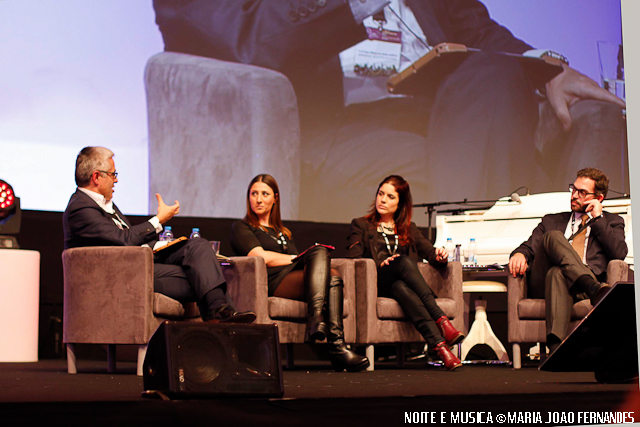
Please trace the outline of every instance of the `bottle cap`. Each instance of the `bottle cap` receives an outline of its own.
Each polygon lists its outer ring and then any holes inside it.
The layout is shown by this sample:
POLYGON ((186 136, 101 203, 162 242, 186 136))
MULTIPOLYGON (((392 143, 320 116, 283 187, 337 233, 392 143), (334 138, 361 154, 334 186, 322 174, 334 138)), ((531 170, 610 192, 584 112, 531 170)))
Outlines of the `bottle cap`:
POLYGON ((192 231, 195 232, 199 232, 199 228, 193 228, 192 231))
POLYGON ((173 228, 170 226, 165 226, 165 230, 170 230, 173 228))

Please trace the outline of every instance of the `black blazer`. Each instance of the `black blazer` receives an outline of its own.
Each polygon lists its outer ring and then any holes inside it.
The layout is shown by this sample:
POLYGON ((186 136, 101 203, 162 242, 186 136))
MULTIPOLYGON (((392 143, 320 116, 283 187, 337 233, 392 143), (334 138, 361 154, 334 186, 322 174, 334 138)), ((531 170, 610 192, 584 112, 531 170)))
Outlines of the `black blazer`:
MULTIPOLYGON (((586 257, 587 264, 597 277, 605 273, 608 263, 614 259, 622 260, 626 257, 628 250, 625 240, 624 221, 619 215, 606 212, 603 212, 603 217, 592 224, 588 242, 586 257)), ((517 253, 522 253, 526 258, 530 267, 534 260, 536 251, 541 243, 543 235, 548 231, 559 230, 564 234, 571 217, 572 212, 545 215, 540 223, 534 230, 530 238, 512 252, 511 256, 517 253)))
MULTIPOLYGON (((348 252, 349 258, 372 258, 375 262, 377 268, 384 259, 379 259, 376 244, 378 238, 378 234, 376 226, 368 221, 363 217, 352 220, 350 228, 348 252)), ((410 226, 410 232, 413 242, 409 248, 408 255, 414 262, 419 262, 423 259, 427 259, 429 263, 435 267, 440 268, 446 266, 447 262, 440 262, 436 261, 435 249, 432 243, 424 237, 413 221, 410 226)))
POLYGON ((118 215, 130 228, 120 229, 113 220, 111 215, 106 212, 90 197, 81 191, 77 190, 71 197, 63 216, 63 224, 65 240, 65 249, 77 247, 96 246, 139 246, 146 243, 152 243, 156 238, 157 234, 155 229, 150 222, 146 221, 141 224, 133 226, 114 204, 114 209, 118 215))

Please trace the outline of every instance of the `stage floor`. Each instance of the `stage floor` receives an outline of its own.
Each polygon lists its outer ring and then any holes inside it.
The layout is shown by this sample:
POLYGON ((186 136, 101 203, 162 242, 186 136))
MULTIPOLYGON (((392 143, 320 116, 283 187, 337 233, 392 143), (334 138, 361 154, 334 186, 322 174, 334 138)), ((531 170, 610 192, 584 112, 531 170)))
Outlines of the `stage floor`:
MULTIPOLYGON (((45 425, 73 425, 87 422, 91 425, 179 425, 189 421, 213 421, 244 425, 259 422, 263 425, 380 425, 383 421, 393 425, 406 423, 405 417, 420 412, 435 412, 439 418, 444 413, 448 423, 437 422, 442 425, 451 424, 450 416, 467 417, 478 411, 495 415, 509 411, 534 416, 538 413, 546 424, 549 411, 576 416, 578 412, 621 411, 625 401, 639 390, 637 384, 598 384, 592 373, 558 373, 542 372, 531 366, 516 371, 509 366, 489 365, 466 365, 454 372, 415 363, 404 369, 395 369, 393 365, 377 364, 374 372, 335 373, 323 362, 298 363, 296 369, 283 371, 285 395, 278 399, 234 398, 216 398, 168 402, 142 397, 143 379, 134 375, 135 363, 119 361, 117 374, 108 374, 105 361, 78 361, 79 374, 67 374, 65 360, 48 360, 35 363, 0 364, 0 420, 17 422, 46 421, 45 425)), ((640 421, 640 408, 637 408, 636 421, 640 421)), ((540 421, 517 425, 539 425, 540 421)), ((465 418, 454 418, 455 425, 465 418)))

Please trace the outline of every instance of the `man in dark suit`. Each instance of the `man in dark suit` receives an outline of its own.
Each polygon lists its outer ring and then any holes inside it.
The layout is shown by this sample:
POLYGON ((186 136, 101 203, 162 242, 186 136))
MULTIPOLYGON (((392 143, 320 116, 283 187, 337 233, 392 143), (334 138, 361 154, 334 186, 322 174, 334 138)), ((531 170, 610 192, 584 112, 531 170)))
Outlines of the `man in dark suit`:
MULTIPOLYGON (((162 231, 163 225, 180 211, 177 199, 173 205, 166 205, 160 195, 156 194, 158 201, 157 215, 140 224, 132 225, 112 201, 114 186, 118 181, 112 152, 104 147, 85 147, 79 154, 76 161, 75 179, 78 188, 71 198, 63 216, 65 248, 93 246, 133 246, 142 245, 155 246, 158 233, 162 231)), ((226 292, 226 283, 215 253, 207 240, 196 237, 177 249, 167 248, 154 254, 154 290, 182 302, 197 301, 203 321, 220 322, 252 323, 256 317, 254 312, 236 312, 226 292)))
POLYGON ((624 221, 619 215, 603 212, 602 203, 608 192, 608 177, 598 170, 593 168, 586 168, 578 171, 576 180, 571 185, 571 212, 545 215, 529 239, 512 252, 509 262, 510 273, 514 276, 523 274, 531 267, 528 277, 530 286, 529 298, 546 298, 547 345, 553 352, 569 333, 570 314, 574 302, 588 298, 594 307, 606 294, 611 287, 605 283, 607 265, 612 260, 625 258, 628 250, 625 240, 624 221))
MULTIPOLYGON (((355 207, 367 204, 370 191, 378 184, 380 177, 400 172, 412 185, 415 192, 431 199, 494 198, 511 192, 514 185, 527 184, 531 191, 549 191, 571 178, 559 173, 551 163, 563 149, 565 158, 585 160, 593 143, 619 151, 623 102, 568 66, 545 87, 536 87, 517 60, 494 52, 524 53, 534 49, 492 20, 483 4, 476 0, 393 0, 391 6, 404 20, 398 24, 402 37, 401 63, 409 63, 426 52, 423 42, 433 46, 446 41, 484 50, 439 76, 426 75, 409 97, 394 97, 367 89, 384 85, 386 77, 352 75, 354 68, 346 68, 340 53, 369 37, 363 21, 373 15, 377 23, 395 19, 387 0, 154 0, 155 15, 167 50, 266 67, 284 73, 294 85, 301 119, 301 218, 339 222, 359 214, 355 207), (597 111, 598 117, 616 117, 616 126, 598 126, 598 132, 568 132, 563 139, 580 138, 580 147, 573 145, 575 141, 545 144, 546 140, 533 143, 538 123, 539 99, 536 88, 547 94, 550 115, 560 134, 572 127, 571 106, 581 99, 602 100, 597 111), (344 208, 334 209, 323 196, 330 193, 344 208), (347 101, 364 88, 366 101, 347 101), (565 154, 573 150, 579 152, 575 156, 565 154)), ((577 127, 603 122, 584 120, 577 127)))

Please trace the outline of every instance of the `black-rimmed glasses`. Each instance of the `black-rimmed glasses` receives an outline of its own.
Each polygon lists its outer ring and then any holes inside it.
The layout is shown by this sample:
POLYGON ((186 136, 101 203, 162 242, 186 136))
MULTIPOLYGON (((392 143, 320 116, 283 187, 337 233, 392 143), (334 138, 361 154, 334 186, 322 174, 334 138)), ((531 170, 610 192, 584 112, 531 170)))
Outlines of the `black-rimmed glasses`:
POLYGON ((576 188, 573 184, 569 184, 569 190, 572 194, 575 192, 577 192, 580 198, 584 198, 589 195, 596 195, 596 193, 590 193, 586 191, 588 190, 580 189, 576 188))

